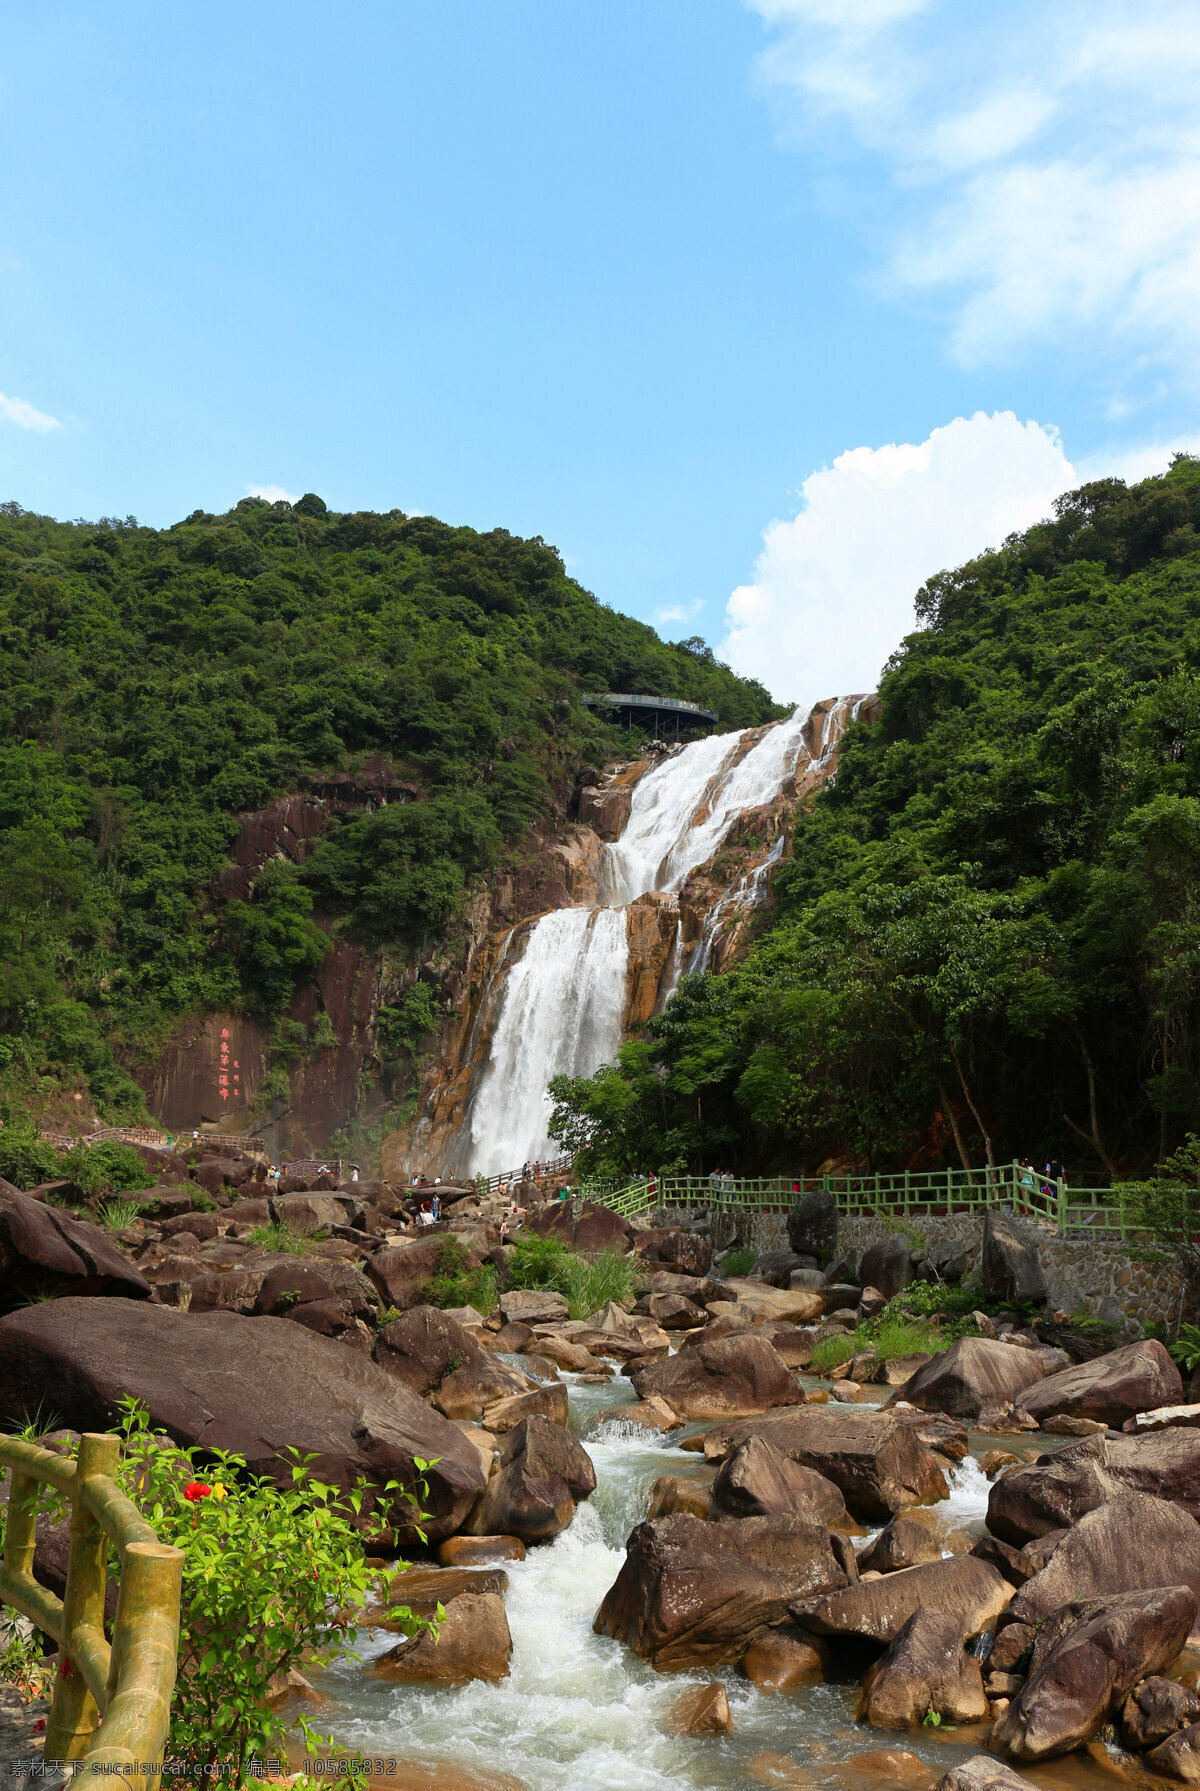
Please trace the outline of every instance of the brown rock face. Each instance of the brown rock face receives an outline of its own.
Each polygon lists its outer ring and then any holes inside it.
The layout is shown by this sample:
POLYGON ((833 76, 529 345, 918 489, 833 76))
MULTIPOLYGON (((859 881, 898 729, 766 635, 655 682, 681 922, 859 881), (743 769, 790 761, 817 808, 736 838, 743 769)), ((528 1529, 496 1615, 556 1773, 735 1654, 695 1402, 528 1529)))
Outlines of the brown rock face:
POLYGON ((1031 1782, 994 1757, 980 1754, 954 1767, 938 1783, 934 1791, 1032 1791, 1031 1782))
POLYGON ((39 1203, 0 1178, 0 1311, 7 1311, 42 1294, 81 1296, 120 1296, 126 1299, 148 1299, 152 1291, 150 1283, 99 1227, 39 1203))
POLYGON ((847 1514, 844 1500, 838 1487, 824 1476, 783 1456, 765 1438, 752 1436, 734 1450, 715 1476, 711 1497, 717 1513, 734 1518, 793 1514, 811 1518, 829 1527, 846 1522, 847 1514))
POLYGON ((1195 1518, 1200 1518, 1200 1431, 1172 1429, 1141 1437, 1089 1437, 1066 1446, 1048 1458, 1010 1471, 994 1483, 989 1497, 987 1523, 993 1533, 1017 1547, 1051 1531, 1066 1529, 1122 1491, 1141 1491, 1176 1504, 1195 1518))
POLYGON ((654 893, 638 898, 627 909, 628 963, 626 989, 626 1028, 636 1031, 645 1026, 658 1008, 660 992, 679 921, 678 905, 673 898, 654 893))
POLYGON ((1035 1352, 983 1338, 962 1338, 947 1351, 936 1354, 908 1380, 896 1398, 926 1411, 938 1411, 966 1420, 978 1419, 983 1406, 998 1405, 1018 1398, 1043 1378, 1043 1368, 1035 1352))
POLYGON ((765 1630, 750 1645, 741 1662, 742 1673, 761 1691, 779 1691, 824 1682, 832 1661, 832 1649, 827 1641, 788 1623, 765 1630))
POLYGON ((1044 1303, 1047 1297, 1047 1285, 1037 1252, 1035 1233, 1017 1216, 989 1208, 985 1216, 981 1258, 981 1270, 986 1293, 994 1300, 1019 1303, 1025 1301, 1044 1303))
POLYGON ((718 1426, 705 1437, 705 1458, 719 1462, 752 1435, 762 1436, 784 1455, 831 1480, 841 1490, 850 1514, 862 1522, 884 1522, 903 1507, 945 1498, 949 1488, 932 1451, 922 1441, 915 1427, 890 1414, 872 1414, 840 1408, 807 1407, 793 1411, 773 1412, 736 1423, 718 1426))
POLYGON ((478 1419, 493 1402, 533 1389, 533 1380, 481 1349, 474 1336, 448 1314, 423 1305, 409 1310, 381 1330, 375 1344, 375 1356, 381 1367, 451 1419, 478 1419))
POLYGON ((1128 1593, 1108 1600, 1075 1602, 1048 1619, 1038 1633, 1027 1683, 997 1723, 992 1740, 1000 1750, 1019 1760, 1035 1761, 1067 1753, 1091 1739, 1118 1708, 1139 1679, 1162 1672, 1180 1653, 1196 1616, 1196 1596, 1185 1586, 1167 1586, 1150 1591, 1128 1593))
POLYGON ((427 1630, 403 1641, 372 1664, 371 1674, 404 1683, 462 1684, 474 1680, 496 1682, 508 1676, 512 1642, 502 1597, 496 1592, 462 1594, 449 1600, 436 1638, 427 1630))
POLYGON ((959 1620, 936 1609, 915 1611, 864 1679, 859 1714, 874 1726, 904 1731, 920 1727, 931 1712, 952 1723, 979 1722, 990 1713, 979 1662, 964 1651, 959 1620))
POLYGON ((507 1437, 500 1450, 498 1469, 494 1472, 467 1528, 476 1536, 513 1535, 529 1541, 553 1538, 572 1521, 576 1502, 595 1490, 595 1473, 590 1458, 564 1427, 538 1415, 523 1420, 507 1437))
POLYGON ((1128 1745, 1140 1750, 1156 1747, 1173 1735, 1200 1719, 1200 1696, 1177 1681, 1156 1675, 1144 1679, 1133 1688, 1122 1710, 1121 1719, 1128 1745))
POLYGON ((940 1543, 925 1524, 902 1516, 891 1520, 870 1545, 859 1554, 859 1567, 862 1572, 875 1571, 887 1574, 943 1558, 940 1543))
POLYGON ((785 1619, 790 1598, 846 1583, 826 1530, 812 1520, 793 1517, 750 1518, 717 1526, 683 1514, 640 1524, 628 1539, 626 1559, 593 1624, 597 1633, 615 1637, 662 1672, 737 1662, 758 1632, 785 1619))
POLYGON ((1013 1620, 1036 1626, 1067 1603, 1152 1588, 1167 1584, 1186 1585, 1200 1600, 1200 1526, 1185 1512, 1163 1500, 1140 1493, 1122 1493, 1082 1518, 1058 1543, 1047 1565, 1023 1585, 1009 1610, 1013 1620))
POLYGON ((1052 1375, 1022 1394, 1018 1403, 1041 1423, 1060 1414, 1097 1420, 1117 1430, 1139 1412, 1177 1403, 1182 1399, 1182 1380, 1178 1369, 1161 1342, 1147 1338, 1090 1361, 1076 1364, 1052 1375))
POLYGON ((634 1249, 645 1264, 654 1264, 660 1270, 698 1278, 707 1276, 712 1262, 712 1247, 708 1240, 680 1226, 648 1230, 635 1234, 634 1249))
POLYGON ((725 1689, 721 1684, 711 1684, 683 1693, 672 1706, 667 1717, 667 1726, 670 1733, 682 1737, 695 1737, 732 1734, 734 1726, 725 1689))
POLYGON ((994 1568, 967 1555, 903 1570, 817 1598, 791 1603, 790 1612, 797 1622, 819 1634, 890 1643, 916 1611, 931 1610, 956 1619, 961 1641, 980 1634, 1008 1605, 1012 1589, 994 1568))
POLYGON ((684 1514, 705 1520, 709 1517, 710 1499, 709 1490, 702 1482, 673 1475, 663 1475, 658 1477, 653 1486, 647 1515, 648 1521, 656 1518, 684 1514))
POLYGON ((748 1332, 708 1341, 701 1337, 695 1346, 636 1371, 633 1384, 640 1398, 654 1394, 664 1399, 684 1419, 739 1416, 802 1402, 802 1393, 781 1358, 767 1341, 748 1332))
MULTIPOLYGON (((385 1304, 401 1311, 424 1303, 424 1292, 437 1274, 440 1261, 448 1241, 445 1236, 436 1235, 415 1240, 387 1244, 373 1252, 366 1263, 366 1273, 379 1291, 385 1304)), ((481 1252, 468 1244, 465 1251, 470 1269, 478 1267, 482 1260, 481 1252)))

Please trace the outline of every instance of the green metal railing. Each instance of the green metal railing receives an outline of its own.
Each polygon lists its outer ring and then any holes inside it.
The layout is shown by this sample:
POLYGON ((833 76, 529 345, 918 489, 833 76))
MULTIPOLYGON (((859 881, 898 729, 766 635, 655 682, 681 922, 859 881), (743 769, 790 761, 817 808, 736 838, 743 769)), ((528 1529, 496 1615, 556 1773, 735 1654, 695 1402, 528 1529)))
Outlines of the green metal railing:
POLYGON ((1050 1185, 1015 1162, 984 1169, 947 1169, 862 1176, 806 1175, 765 1178, 737 1178, 729 1176, 648 1176, 622 1181, 583 1181, 577 1193, 630 1219, 655 1207, 694 1206, 784 1212, 804 1195, 818 1190, 833 1193, 838 1211, 849 1217, 885 1216, 900 1219, 1006 1207, 1064 1235, 1128 1236, 1121 1199, 1113 1188, 1069 1188, 1065 1180, 1050 1185))

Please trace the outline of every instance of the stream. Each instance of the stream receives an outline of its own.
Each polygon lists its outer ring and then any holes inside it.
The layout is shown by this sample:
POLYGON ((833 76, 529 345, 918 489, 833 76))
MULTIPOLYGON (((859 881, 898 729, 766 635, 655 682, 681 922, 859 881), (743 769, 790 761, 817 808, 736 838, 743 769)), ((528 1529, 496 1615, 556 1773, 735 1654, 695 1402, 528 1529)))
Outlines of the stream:
MULTIPOLYGON (((620 1644, 591 1631, 595 1613, 623 1563, 625 1538, 645 1515, 653 1482, 664 1472, 709 1480, 702 1456, 679 1451, 678 1441, 710 1427, 697 1423, 659 1439, 603 1420, 606 1409, 629 1401, 630 1385, 619 1373, 608 1386, 582 1385, 566 1373, 572 1426, 596 1464, 597 1490, 578 1510, 570 1527, 551 1544, 531 1547, 524 1563, 504 1563, 510 1579, 505 1599, 513 1646, 510 1677, 497 1686, 478 1682, 456 1689, 402 1686, 368 1678, 350 1661, 333 1667, 316 1680, 332 1704, 317 1717, 349 1751, 362 1756, 422 1758, 476 1771, 513 1774, 531 1791, 661 1791, 683 1784, 704 1791, 733 1786, 841 1784, 827 1775, 838 1763, 872 1750, 903 1747, 942 1772, 980 1746, 976 1730, 962 1738, 930 1729, 897 1736, 852 1722, 856 1683, 815 1685, 787 1694, 761 1694, 732 1667, 697 1675, 659 1674, 620 1644), (726 1688, 735 1728, 728 1738, 679 1739, 666 1733, 666 1713, 684 1689, 719 1678, 726 1688)), ((989 1484, 972 1455, 951 1473, 951 1497, 935 1508, 942 1535, 963 1527, 981 1535, 989 1484)), ((397 1639, 386 1631, 360 1634, 359 1652, 364 1662, 387 1651, 397 1639)))

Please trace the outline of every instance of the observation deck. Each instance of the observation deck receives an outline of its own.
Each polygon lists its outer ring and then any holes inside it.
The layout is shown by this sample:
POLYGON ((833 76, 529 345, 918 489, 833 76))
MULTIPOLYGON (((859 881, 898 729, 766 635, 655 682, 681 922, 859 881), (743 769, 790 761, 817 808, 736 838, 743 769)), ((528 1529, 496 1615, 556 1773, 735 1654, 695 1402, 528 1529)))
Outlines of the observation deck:
POLYGON ((679 699, 651 695, 607 692, 603 693, 584 693, 582 699, 586 705, 616 709, 630 728, 637 722, 652 725, 660 737, 670 730, 676 739, 683 727, 711 727, 718 722, 718 714, 698 704, 679 699))

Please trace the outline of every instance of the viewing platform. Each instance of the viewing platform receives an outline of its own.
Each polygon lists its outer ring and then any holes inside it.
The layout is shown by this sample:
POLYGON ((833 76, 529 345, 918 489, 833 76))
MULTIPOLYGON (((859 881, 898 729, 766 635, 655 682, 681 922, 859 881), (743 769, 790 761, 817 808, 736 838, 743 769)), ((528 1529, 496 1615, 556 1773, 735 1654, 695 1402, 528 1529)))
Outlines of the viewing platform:
POLYGON ((691 726, 711 727, 719 721, 716 713, 696 703, 660 696, 610 692, 600 693, 584 693, 582 700, 587 705, 616 709, 630 728, 635 722, 651 722, 660 737, 670 728, 674 738, 678 738, 682 727, 691 726))

